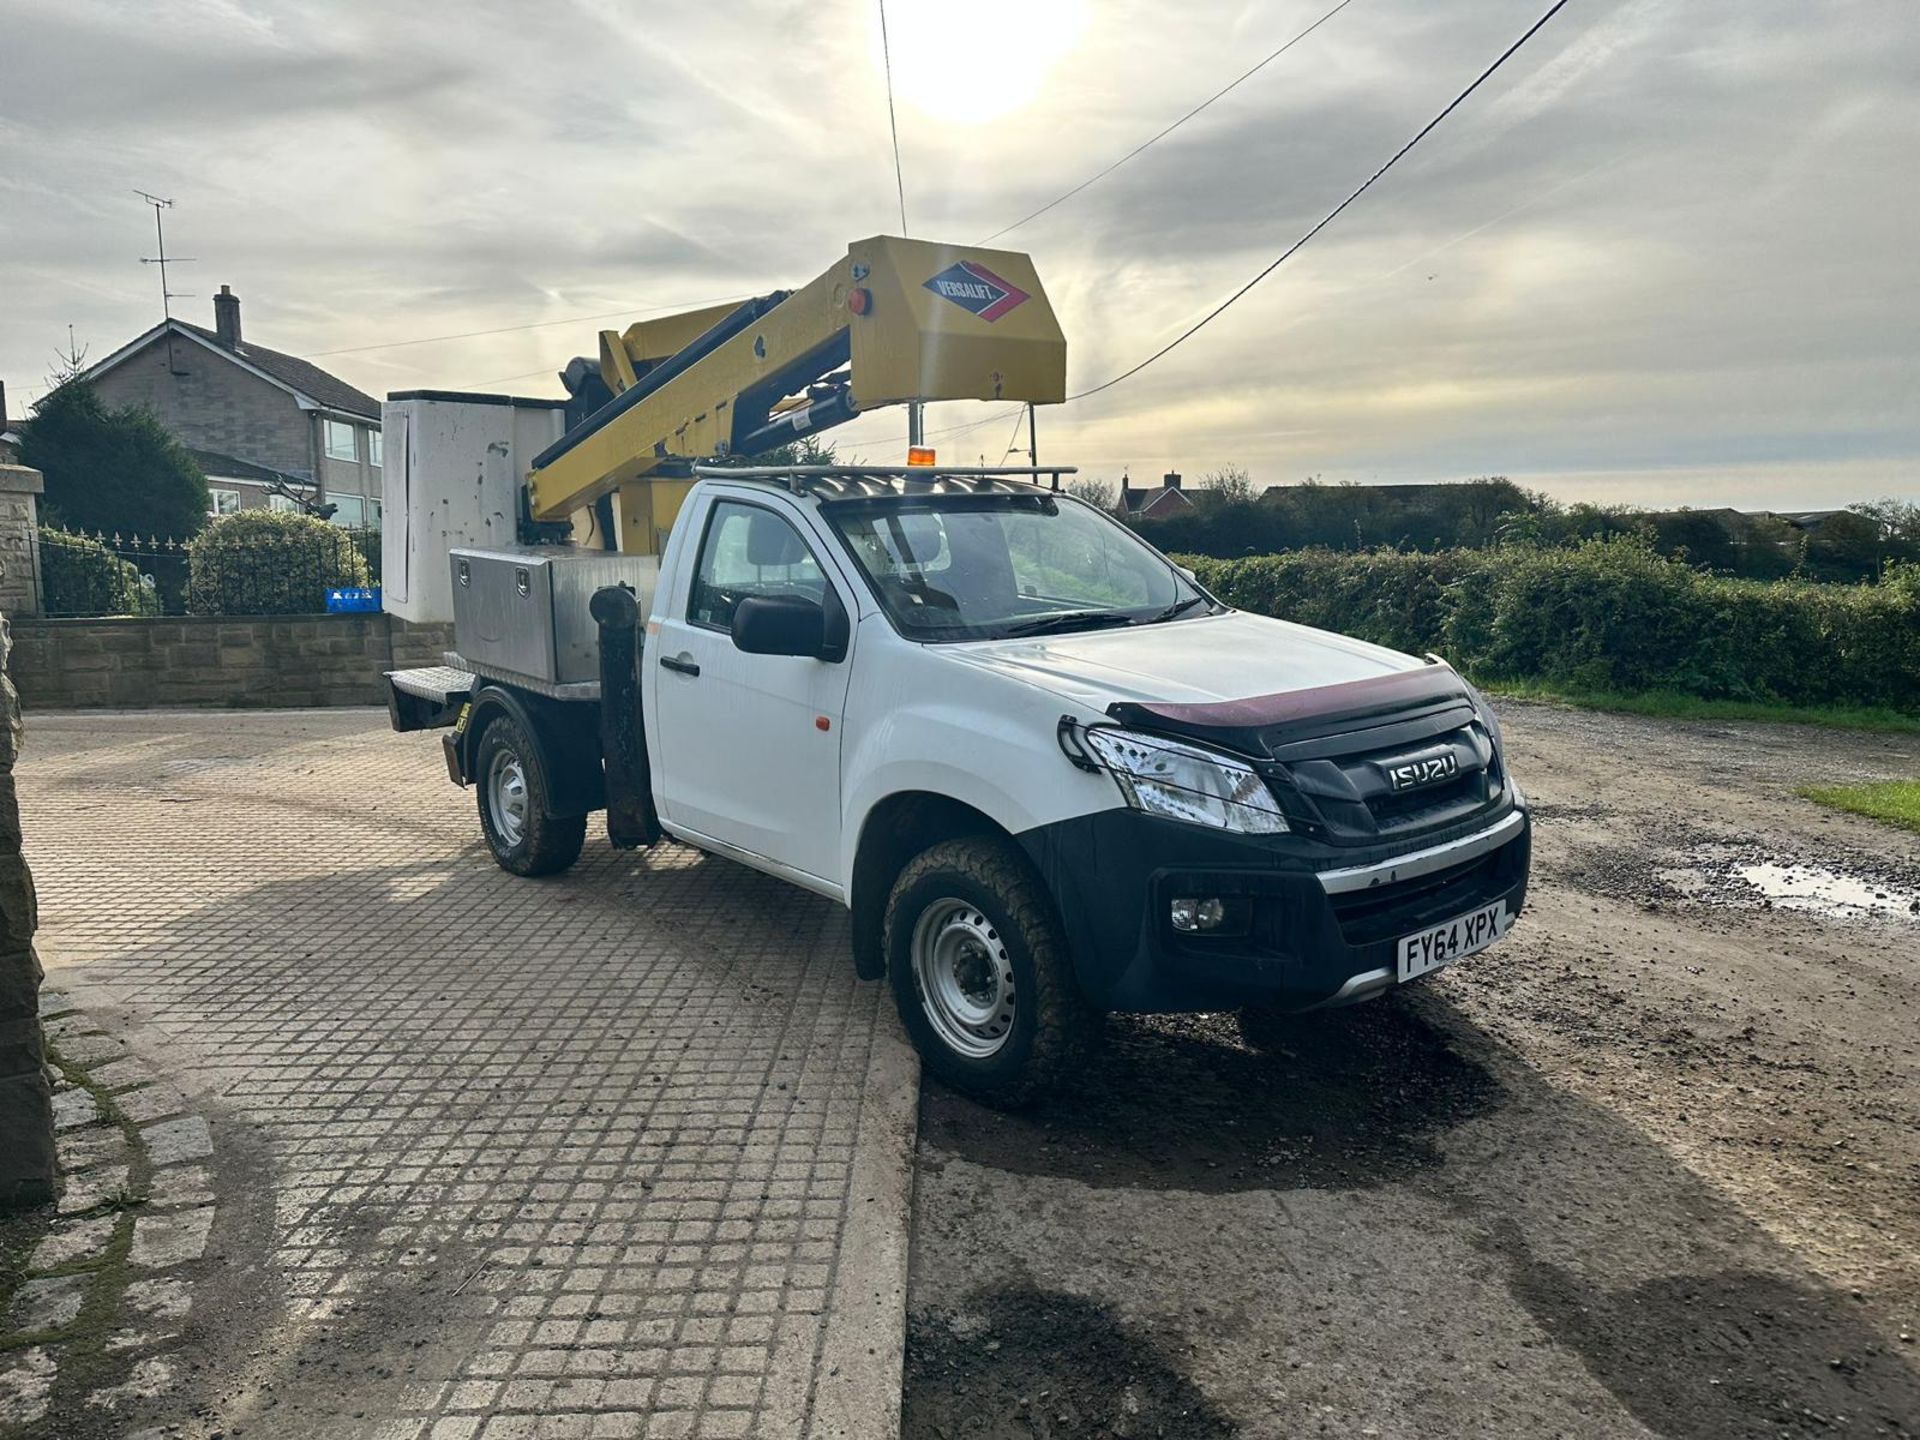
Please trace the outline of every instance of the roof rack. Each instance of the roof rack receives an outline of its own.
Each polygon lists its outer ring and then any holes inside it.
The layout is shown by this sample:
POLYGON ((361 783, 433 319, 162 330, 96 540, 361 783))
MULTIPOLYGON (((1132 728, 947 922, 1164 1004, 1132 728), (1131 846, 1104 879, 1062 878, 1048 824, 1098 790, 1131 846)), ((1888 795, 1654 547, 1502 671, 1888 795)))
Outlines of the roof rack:
POLYGON ((779 466, 733 466, 697 463, 691 469, 696 477, 780 483, 797 495, 815 489, 858 495, 895 492, 897 486, 918 484, 937 489, 952 481, 955 487, 986 492, 1022 493, 1038 489, 1037 476, 1051 477, 1050 490, 1059 491, 1061 475, 1078 474, 1075 466, 1011 467, 952 467, 948 466, 823 464, 779 466))

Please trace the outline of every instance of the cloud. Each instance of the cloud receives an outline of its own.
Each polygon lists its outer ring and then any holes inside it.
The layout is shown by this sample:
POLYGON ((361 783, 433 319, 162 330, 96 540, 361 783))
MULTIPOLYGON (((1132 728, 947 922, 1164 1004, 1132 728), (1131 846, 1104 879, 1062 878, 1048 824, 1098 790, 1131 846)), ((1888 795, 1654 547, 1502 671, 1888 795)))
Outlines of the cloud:
MULTIPOLYGON (((1248 465, 1258 478, 1408 479, 1501 471, 1555 486, 1635 489, 1642 472, 1735 497, 1804 478, 1807 506, 1891 488, 1920 493, 1920 295, 1910 262, 1920 194, 1904 180, 1920 130, 1920 45, 1904 0, 1751 0, 1735 7, 1582 0, 1324 235, 1208 328, 1132 382, 1041 418, 1042 452, 1111 473, 1248 465)), ((200 259, 175 277, 190 317, 222 281, 246 297, 248 334, 299 354, 748 293, 805 282, 857 238, 898 224, 874 11, 867 0, 524 4, 180 0, 163 8, 100 0, 0 0, 0 377, 32 386, 69 324, 101 354, 158 318, 150 220, 132 187, 173 195, 168 248, 200 259)), ((1142 157, 998 243, 1032 251, 1068 333, 1074 385, 1106 379, 1180 333, 1326 212, 1537 16, 1542 0, 1363 0, 1142 157)), ((901 136, 909 210, 917 232, 976 239, 1063 192, 1152 133, 1324 12, 1325 1, 1103 0, 1028 103, 1005 117, 952 125, 904 105, 901 136)), ((538 373, 521 387, 552 394, 550 374, 607 320, 340 356, 324 363, 375 391, 538 373)), ((992 66, 992 37, 962 26, 907 65, 992 66)), ((871 454, 905 429, 886 412, 842 432, 871 454)), ((953 456, 1003 446, 1009 420, 952 439, 953 456)), ((968 423, 1003 407, 938 406, 932 427, 968 423)))

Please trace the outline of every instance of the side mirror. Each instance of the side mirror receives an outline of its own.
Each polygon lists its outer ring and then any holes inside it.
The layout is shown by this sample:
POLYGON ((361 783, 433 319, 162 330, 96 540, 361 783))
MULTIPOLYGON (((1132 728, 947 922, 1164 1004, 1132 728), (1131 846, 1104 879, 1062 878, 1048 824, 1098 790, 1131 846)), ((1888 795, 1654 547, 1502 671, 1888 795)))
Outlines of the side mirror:
POLYGON ((796 595, 752 596, 741 599, 735 607, 730 632, 735 647, 744 653, 823 658, 827 647, 825 610, 818 602, 796 595))
POLYGON ((1184 565, 1176 564, 1174 567, 1185 579, 1197 585, 1198 583, 1196 571, 1184 565))

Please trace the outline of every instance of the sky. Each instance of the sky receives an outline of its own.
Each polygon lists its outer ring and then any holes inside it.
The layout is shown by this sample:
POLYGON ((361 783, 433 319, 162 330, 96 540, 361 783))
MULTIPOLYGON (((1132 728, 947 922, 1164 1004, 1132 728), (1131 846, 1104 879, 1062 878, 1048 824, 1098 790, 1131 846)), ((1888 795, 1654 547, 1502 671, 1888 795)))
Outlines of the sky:
MULTIPOLYGON (((1039 416, 1040 458, 1110 478, 1245 467, 1256 482, 1437 480, 1501 473, 1567 501, 1812 508, 1887 495, 1920 500, 1920 29, 1910 0, 1574 0, 1506 67, 1330 228, 1205 329, 1129 382, 1039 416)), ((561 394, 554 373, 604 326, 809 281, 859 237, 900 231, 876 0, 408 0, 144 0, 0 0, 0 374, 15 414, 42 389, 69 332, 98 359, 160 318, 152 219, 134 189, 167 196, 177 315, 208 325, 220 283, 242 296, 247 338, 310 358, 371 393, 423 387, 561 394)), ((1031 253, 1069 339, 1069 392, 1110 379, 1182 332, 1340 202, 1537 18, 1548 0, 1352 0, 1314 33, 1136 159, 993 243, 1031 253)), ((975 242, 1071 189, 1213 93, 1331 9, 1336 0, 889 0, 887 12, 909 233, 975 242)), ((944 462, 1000 461, 1022 433, 1007 407, 959 402, 934 406, 927 422, 944 462)), ((898 459, 906 421, 892 409, 833 432, 842 455, 898 459)))

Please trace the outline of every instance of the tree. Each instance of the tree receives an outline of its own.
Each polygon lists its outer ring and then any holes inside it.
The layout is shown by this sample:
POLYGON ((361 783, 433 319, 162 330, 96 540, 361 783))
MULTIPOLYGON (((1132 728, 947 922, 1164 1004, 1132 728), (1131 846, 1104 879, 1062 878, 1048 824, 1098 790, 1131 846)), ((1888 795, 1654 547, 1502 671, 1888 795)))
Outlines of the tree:
POLYGON ((1257 498, 1249 472, 1240 466, 1229 464, 1221 469, 1202 474, 1195 498, 1206 503, 1225 505, 1248 503, 1257 498))
POLYGON ((1089 476, 1075 476, 1064 485, 1067 493, 1097 508, 1111 512, 1117 507, 1119 493, 1113 483, 1105 478, 1089 476))
POLYGON ((831 465, 839 463, 835 446, 809 434, 758 455, 741 458, 729 463, 757 466, 831 465))
POLYGON ((1881 528, 1884 552, 1891 559, 1905 561, 1920 560, 1920 506, 1889 497, 1873 502, 1862 502, 1848 508, 1875 521, 1881 528))
POLYGON ((1883 554, 1883 524, 1872 516, 1848 510, 1836 512, 1808 534, 1804 552, 1806 568, 1818 578, 1841 581, 1860 581, 1874 578, 1879 571, 1883 554))
POLYGON ((54 389, 36 404, 33 415, 22 427, 21 461, 45 475, 44 509, 49 519, 76 530, 187 537, 197 533, 206 523, 210 503, 207 481, 187 451, 150 411, 140 408, 109 408, 89 385, 71 381, 54 389))

